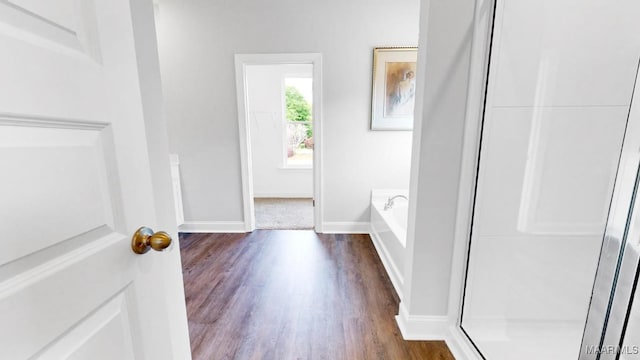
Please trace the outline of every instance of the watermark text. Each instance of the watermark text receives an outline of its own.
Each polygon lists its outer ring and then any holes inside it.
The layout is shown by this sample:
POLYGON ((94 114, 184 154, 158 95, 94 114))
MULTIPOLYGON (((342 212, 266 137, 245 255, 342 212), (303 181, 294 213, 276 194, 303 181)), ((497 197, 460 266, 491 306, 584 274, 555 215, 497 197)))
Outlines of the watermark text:
POLYGON ((625 345, 621 346, 613 345, 608 345, 600 347, 595 345, 586 345, 586 354, 605 354, 609 355, 611 354, 632 355, 636 355, 640 354, 640 345, 625 345))

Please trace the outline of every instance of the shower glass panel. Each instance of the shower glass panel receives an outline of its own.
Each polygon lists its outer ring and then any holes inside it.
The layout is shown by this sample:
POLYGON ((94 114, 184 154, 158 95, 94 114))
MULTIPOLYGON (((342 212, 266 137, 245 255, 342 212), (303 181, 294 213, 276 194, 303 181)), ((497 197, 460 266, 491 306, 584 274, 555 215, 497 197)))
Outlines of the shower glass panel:
MULTIPOLYGON (((618 350, 619 351, 621 360, 640 360, 640 290, 636 288, 634 297, 628 317, 628 321, 622 345, 618 350)), ((635 244, 635 251, 640 253, 640 244, 635 244)))
POLYGON ((461 328, 486 360, 538 359, 553 360, 578 359, 583 334, 626 127, 640 50, 639 23, 640 3, 634 0, 607 2, 591 0, 498 0, 495 6, 493 33, 471 233, 461 324, 461 328))

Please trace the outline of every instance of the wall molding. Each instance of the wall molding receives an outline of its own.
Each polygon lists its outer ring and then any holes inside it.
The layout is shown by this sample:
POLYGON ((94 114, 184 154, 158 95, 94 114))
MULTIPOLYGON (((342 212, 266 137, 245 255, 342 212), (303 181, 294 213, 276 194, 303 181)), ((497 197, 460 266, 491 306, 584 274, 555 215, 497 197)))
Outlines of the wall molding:
POLYGON ((329 234, 370 234, 370 222, 322 222, 322 231, 316 230, 317 232, 329 234))
POLYGON ((178 227, 179 232, 186 233, 246 233, 246 228, 245 223, 240 221, 230 221, 226 222, 220 221, 187 221, 178 227))
POLYGON ((5 113, 0 113, 0 125, 7 126, 18 126, 38 128, 52 128, 80 130, 93 130, 100 131, 106 128, 111 124, 107 123, 78 119, 70 119, 27 114, 5 113))
MULTIPOLYGON (((245 222, 239 221, 186 221, 185 223, 179 226, 179 232, 204 233, 243 233, 247 232, 245 222)), ((370 222, 324 222, 323 227, 324 231, 318 233, 335 234, 370 234, 370 222)))
POLYGON ((444 340, 455 359, 462 360, 481 360, 482 358, 475 349, 469 340, 459 327, 452 325, 449 329, 448 333, 444 340))
POLYGON ((403 302, 400 303, 399 313, 396 317, 396 321, 403 337, 406 340, 445 340, 449 332, 449 327, 451 323, 447 315, 438 316, 410 315, 403 302))
POLYGON ((467 337, 457 325, 455 320, 447 316, 424 316, 410 315, 401 301, 400 306, 400 314, 396 316, 397 323, 402 335, 405 340, 424 340, 422 341, 437 340, 444 341, 455 359, 460 360, 481 360, 482 358, 467 337))
POLYGON ((397 294, 401 301, 403 300, 403 293, 404 277, 401 271, 397 267, 393 261, 384 243, 377 234, 373 227, 373 224, 371 224, 369 234, 371 238, 377 253, 395 289, 397 294))

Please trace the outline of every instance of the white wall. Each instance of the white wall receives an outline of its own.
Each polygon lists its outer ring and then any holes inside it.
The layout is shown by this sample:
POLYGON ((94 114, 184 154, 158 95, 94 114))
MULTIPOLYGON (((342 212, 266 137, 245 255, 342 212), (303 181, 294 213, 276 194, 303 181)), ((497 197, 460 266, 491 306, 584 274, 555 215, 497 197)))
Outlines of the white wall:
POLYGON ((162 0, 160 4, 158 26, 160 56, 171 152, 180 154, 186 221, 243 221, 238 125, 235 94, 234 53, 287 53, 314 52, 323 54, 323 109, 324 221, 329 222, 367 222, 369 217, 370 190, 376 188, 408 188, 411 142, 411 132, 373 132, 369 130, 372 63, 372 49, 377 46, 415 46, 418 38, 418 24, 419 0, 360 0, 294 1, 290 0, 258 1, 162 0))
MULTIPOLYGON (((446 1, 431 1, 424 3, 421 10, 418 70, 415 117, 421 119, 414 125, 414 142, 410 192, 410 216, 409 221, 404 274, 404 295, 401 305, 406 311, 405 323, 412 316, 447 317, 448 298, 451 275, 451 265, 456 222, 456 217, 463 137, 473 24, 474 0, 450 0, 446 1)), ((446 319, 442 319, 439 330, 446 331, 446 319)))
POLYGON ((247 91, 247 103, 250 126, 252 167, 254 191, 254 197, 313 197, 313 176, 312 169, 303 169, 283 168, 284 156, 283 142, 285 133, 283 81, 286 76, 291 75, 312 77, 313 65, 307 64, 290 64, 288 65, 252 65, 246 67, 247 91))

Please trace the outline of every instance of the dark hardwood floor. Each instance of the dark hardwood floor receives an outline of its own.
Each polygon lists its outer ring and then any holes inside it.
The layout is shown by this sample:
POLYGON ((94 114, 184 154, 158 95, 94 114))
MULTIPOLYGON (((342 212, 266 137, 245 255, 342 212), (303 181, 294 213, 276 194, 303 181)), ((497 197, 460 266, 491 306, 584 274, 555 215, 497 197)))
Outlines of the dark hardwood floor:
POLYGON ((307 231, 277 230, 258 230, 248 234, 181 234, 181 249, 192 352, 194 360, 211 359, 337 359, 454 359, 443 341, 404 341, 395 322, 399 300, 387 276, 368 235, 328 235, 307 231))

